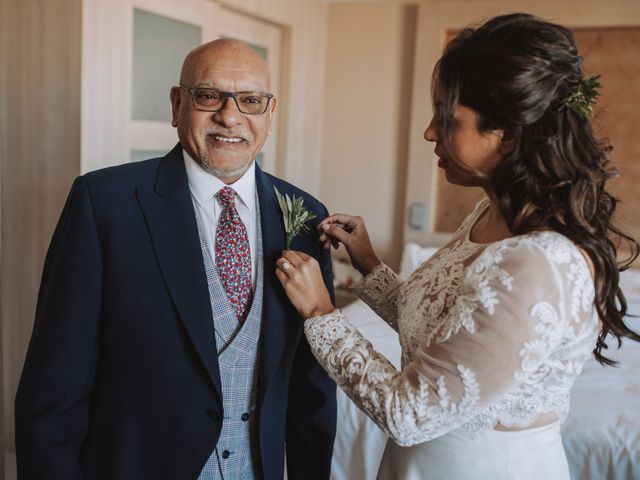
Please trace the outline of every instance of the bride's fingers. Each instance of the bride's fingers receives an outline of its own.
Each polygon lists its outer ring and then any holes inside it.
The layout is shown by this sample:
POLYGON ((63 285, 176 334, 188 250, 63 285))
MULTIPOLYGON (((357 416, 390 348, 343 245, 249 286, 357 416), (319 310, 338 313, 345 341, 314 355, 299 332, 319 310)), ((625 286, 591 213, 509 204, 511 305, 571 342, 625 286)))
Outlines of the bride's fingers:
POLYGON ((327 228, 326 226, 336 225, 340 226, 346 230, 352 229, 354 225, 354 219, 357 218, 350 215, 342 214, 335 214, 325 218, 317 226, 318 230, 322 231, 327 228))
POLYGON ((288 277, 288 273, 294 268, 294 266, 289 260, 284 257, 282 257, 276 261, 276 264, 278 268, 276 269, 276 273, 280 273, 286 277, 288 277))
POLYGON ((335 214, 332 214, 323 221, 330 221, 330 223, 338 223, 342 224, 347 225, 351 224, 356 217, 351 215, 339 213, 335 214))
POLYGON ((304 261, 303 255, 307 255, 302 252, 292 250, 288 250, 283 253, 283 257, 291 263, 295 267, 299 268, 304 261))
POLYGON ((275 262, 279 270, 290 276, 296 268, 300 268, 299 267, 302 262, 302 259, 292 251, 284 251, 282 256, 275 262))
POLYGON ((277 277, 283 286, 285 285, 285 284, 288 280, 288 276, 279 268, 275 270, 275 273, 277 277))
POLYGON ((325 236, 323 241, 322 241, 324 250, 325 249, 329 249, 333 246, 334 250, 339 248, 339 242, 336 240, 325 236))
POLYGON ((336 214, 325 218, 316 227, 319 232, 319 240, 325 249, 330 249, 332 245, 334 249, 338 249, 341 240, 344 244, 344 239, 335 234, 331 235, 330 232, 334 232, 338 229, 351 234, 355 227, 355 222, 358 217, 342 214, 336 214), (347 223, 343 223, 339 220, 348 221, 347 223))
POLYGON ((289 251, 284 251, 282 256, 276 262, 278 269, 284 273, 289 277, 297 270, 301 268, 306 261, 308 261, 308 256, 302 252, 287 250, 289 251))
POLYGON ((333 224, 331 225, 323 226, 323 231, 328 236, 335 248, 338 241, 348 245, 351 234, 340 226, 333 224))

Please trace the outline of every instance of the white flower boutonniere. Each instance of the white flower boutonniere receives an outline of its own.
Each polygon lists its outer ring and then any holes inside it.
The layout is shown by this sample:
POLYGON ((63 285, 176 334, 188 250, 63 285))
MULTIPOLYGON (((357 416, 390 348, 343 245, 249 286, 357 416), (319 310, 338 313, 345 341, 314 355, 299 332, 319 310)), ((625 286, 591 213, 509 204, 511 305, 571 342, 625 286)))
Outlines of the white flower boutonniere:
POLYGON ((289 250, 293 239, 296 235, 302 231, 308 232, 312 230, 307 223, 317 216, 304 208, 304 201, 302 197, 297 197, 293 194, 290 198, 288 194, 282 195, 275 186, 274 188, 282 213, 286 236, 286 249, 289 250))

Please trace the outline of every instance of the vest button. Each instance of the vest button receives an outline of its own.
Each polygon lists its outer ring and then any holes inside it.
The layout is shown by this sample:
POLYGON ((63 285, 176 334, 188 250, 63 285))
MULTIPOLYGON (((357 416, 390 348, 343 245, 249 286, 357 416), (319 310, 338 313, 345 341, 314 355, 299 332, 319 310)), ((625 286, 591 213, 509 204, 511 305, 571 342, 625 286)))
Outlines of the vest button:
POLYGON ((245 422, 249 420, 249 414, 245 412, 241 415, 241 419, 244 423, 245 422))
POLYGON ((230 452, 228 450, 224 450, 222 453, 222 457, 223 459, 227 459, 230 455, 230 452))

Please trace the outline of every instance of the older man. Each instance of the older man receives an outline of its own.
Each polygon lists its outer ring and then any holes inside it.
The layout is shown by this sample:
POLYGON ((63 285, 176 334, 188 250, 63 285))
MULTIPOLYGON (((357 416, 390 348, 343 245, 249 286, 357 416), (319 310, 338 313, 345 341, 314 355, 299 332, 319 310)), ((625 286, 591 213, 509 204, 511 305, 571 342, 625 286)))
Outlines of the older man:
MULTIPOLYGON (((275 276, 275 262, 285 247, 285 231, 274 189, 303 197, 306 207, 322 219, 327 213, 323 205, 297 188, 261 171, 254 161, 270 132, 276 101, 270 92, 268 65, 250 48, 237 41, 217 40, 195 49, 185 59, 179 85, 171 89, 173 125, 177 127, 180 143, 164 157, 89 173, 75 181, 53 237, 44 268, 33 333, 16 400, 16 438, 19 479, 279 479, 283 477, 285 450, 289 478, 328 478, 335 428, 335 386, 315 362, 302 333, 303 323, 287 300, 275 276)), ((312 233, 295 238, 293 247, 315 256, 322 265, 327 287, 332 288, 329 256, 312 233)))

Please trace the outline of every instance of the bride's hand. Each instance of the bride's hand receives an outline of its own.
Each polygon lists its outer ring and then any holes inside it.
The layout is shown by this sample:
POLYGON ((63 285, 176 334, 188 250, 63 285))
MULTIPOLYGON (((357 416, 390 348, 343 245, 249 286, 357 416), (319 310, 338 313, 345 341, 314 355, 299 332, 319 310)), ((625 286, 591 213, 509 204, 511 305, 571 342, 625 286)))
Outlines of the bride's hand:
POLYGON ((324 242, 325 248, 329 248, 329 243, 333 244, 334 248, 338 248, 338 242, 343 243, 350 257, 351 264, 365 277, 373 268, 381 263, 374 250, 369 237, 364 221, 361 217, 342 214, 334 214, 324 219, 318 226, 320 233, 320 241, 324 242))
POLYGON ((276 275, 282 284, 289 299, 296 309, 304 319, 329 313, 335 309, 332 303, 323 279, 318 262, 312 257, 302 252, 296 251, 286 251, 281 258, 277 260, 276 275))

